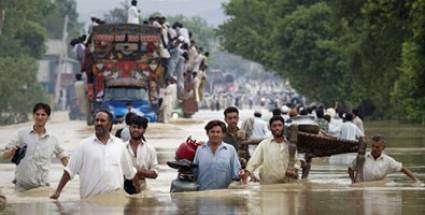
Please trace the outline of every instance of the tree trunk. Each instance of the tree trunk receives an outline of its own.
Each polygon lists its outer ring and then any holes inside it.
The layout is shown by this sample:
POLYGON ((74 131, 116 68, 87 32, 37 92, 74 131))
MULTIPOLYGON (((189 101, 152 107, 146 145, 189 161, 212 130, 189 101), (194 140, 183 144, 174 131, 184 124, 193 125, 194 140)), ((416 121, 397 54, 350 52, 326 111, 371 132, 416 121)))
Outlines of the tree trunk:
POLYGON ((4 25, 5 13, 5 11, 3 7, 3 0, 0 0, 0 35, 2 34, 2 30, 4 25))

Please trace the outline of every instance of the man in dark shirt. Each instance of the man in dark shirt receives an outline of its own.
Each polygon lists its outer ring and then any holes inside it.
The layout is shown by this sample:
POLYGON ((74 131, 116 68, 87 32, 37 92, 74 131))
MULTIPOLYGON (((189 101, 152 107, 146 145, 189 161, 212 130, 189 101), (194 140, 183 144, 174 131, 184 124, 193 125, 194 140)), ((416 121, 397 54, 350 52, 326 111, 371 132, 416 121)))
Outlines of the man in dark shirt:
POLYGON ((224 112, 225 121, 227 124, 227 131, 225 134, 223 141, 226 143, 230 144, 235 148, 238 153, 238 155, 243 169, 250 157, 248 150, 248 146, 246 143, 247 138, 245 132, 239 129, 237 125, 239 120, 239 112, 237 108, 232 106, 227 108, 226 108, 224 112))

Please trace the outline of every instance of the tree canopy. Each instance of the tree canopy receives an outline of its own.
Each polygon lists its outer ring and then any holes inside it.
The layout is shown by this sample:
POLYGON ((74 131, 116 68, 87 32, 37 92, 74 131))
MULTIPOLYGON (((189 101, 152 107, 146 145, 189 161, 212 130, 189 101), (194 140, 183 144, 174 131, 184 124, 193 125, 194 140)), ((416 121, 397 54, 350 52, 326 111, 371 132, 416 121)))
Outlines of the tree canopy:
POLYGON ((47 49, 45 44, 48 38, 57 39, 61 39, 65 17, 67 14, 69 19, 68 26, 68 33, 71 37, 79 34, 82 26, 77 20, 78 17, 75 0, 62 0, 58 1, 42 0, 0 0, 0 14, 3 14, 0 21, 0 84, 1 88, 0 93, 0 124, 21 122, 27 120, 27 113, 30 112, 33 104, 40 101, 46 101, 47 98, 40 83, 37 82, 38 60, 42 58, 47 49))
POLYGON ((223 47, 230 52, 260 63, 279 74, 288 78, 295 89, 313 101, 318 101, 332 106, 336 100, 354 108, 365 103, 373 104, 376 111, 372 114, 376 117, 394 117, 425 121, 425 69, 424 65, 425 43, 425 1, 421 0, 400 1, 396 0, 355 0, 351 1, 325 0, 232 0, 224 6, 225 12, 230 18, 219 27, 223 47))

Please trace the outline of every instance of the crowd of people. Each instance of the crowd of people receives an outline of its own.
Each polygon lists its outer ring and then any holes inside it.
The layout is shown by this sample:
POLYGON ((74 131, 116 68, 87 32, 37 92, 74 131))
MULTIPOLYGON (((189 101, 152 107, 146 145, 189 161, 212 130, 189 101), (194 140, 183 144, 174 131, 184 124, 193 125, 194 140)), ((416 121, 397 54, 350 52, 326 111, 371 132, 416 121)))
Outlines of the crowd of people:
MULTIPOLYGON (((56 156, 65 167, 64 172, 55 192, 50 197, 54 199, 58 199, 64 187, 75 175, 79 175, 81 198, 88 198, 103 193, 111 192, 123 188, 129 194, 139 193, 146 188, 146 178, 156 179, 159 173, 157 155, 154 147, 148 144, 144 136, 146 130, 148 126, 148 119, 134 113, 128 120, 129 139, 122 139, 111 134, 112 128, 112 114, 105 110, 99 110, 95 116, 95 133, 82 141, 70 155, 66 153, 55 135, 46 130, 46 124, 50 116, 51 110, 49 105, 42 103, 37 103, 33 109, 34 124, 29 127, 20 129, 4 150, 3 159, 10 160, 16 164, 15 178, 13 182, 18 192, 50 185, 48 175, 52 156, 56 156)), ((196 164, 195 177, 200 190, 217 189, 227 188, 235 180, 239 180, 243 183, 247 183, 249 176, 254 182, 258 181, 262 184, 271 184, 292 182, 300 179, 299 174, 300 160, 296 147, 288 143, 285 137, 285 129, 291 124, 298 113, 296 108, 291 109, 287 112, 280 110, 275 110, 267 125, 262 119, 260 111, 255 111, 254 119, 246 119, 239 128, 239 110, 235 107, 227 107, 224 111, 224 122, 220 120, 210 120, 204 128, 209 139, 197 148, 193 163, 196 164), (255 149, 249 151, 249 145, 256 145, 255 149), (259 174, 254 173, 259 169, 259 174)), ((420 182, 416 176, 399 162, 384 153, 385 139, 381 136, 373 136, 372 141, 372 150, 367 153, 363 170, 364 181, 380 180, 390 173, 395 172, 402 172, 415 181, 420 182)), ((364 133, 352 121, 352 113, 346 113, 342 115, 344 120, 339 127, 339 138, 351 140, 364 137, 364 133)), ((298 114, 313 118, 317 115, 316 121, 320 119, 321 112, 319 107, 316 114, 310 113, 301 109, 298 114)), ((356 161, 348 169, 351 180, 355 183, 354 178, 356 161)), ((329 129, 333 120, 340 120, 335 114, 322 130, 329 129)), ((326 111, 332 113, 332 109, 326 111)))
POLYGON ((242 77, 238 77, 234 82, 230 88, 225 86, 218 86, 214 84, 214 80, 210 80, 212 84, 209 97, 205 97, 202 107, 206 109, 219 111, 224 109, 225 107, 234 106, 241 109, 254 109, 257 107, 263 107, 271 112, 274 108, 279 108, 288 103, 296 104, 300 104, 304 102, 304 98, 297 93, 289 84, 280 78, 266 78, 258 80, 247 80, 242 77))

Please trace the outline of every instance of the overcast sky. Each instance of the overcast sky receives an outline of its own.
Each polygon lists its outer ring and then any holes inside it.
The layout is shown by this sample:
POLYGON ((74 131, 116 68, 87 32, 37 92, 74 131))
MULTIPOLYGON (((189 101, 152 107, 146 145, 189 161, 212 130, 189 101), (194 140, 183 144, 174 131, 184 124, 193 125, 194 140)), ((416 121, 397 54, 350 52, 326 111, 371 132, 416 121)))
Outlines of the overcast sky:
MULTIPOLYGON (((164 15, 173 15, 182 14, 186 16, 200 16, 207 20, 208 23, 214 26, 220 24, 226 19, 221 6, 222 2, 227 2, 231 0, 138 0, 138 6, 141 10, 144 17, 155 12, 159 12, 164 15)), ((78 13, 80 14, 80 20, 87 23, 90 15, 101 17, 107 12, 112 9, 119 6, 121 2, 126 2, 131 0, 76 0, 78 13)))

